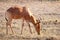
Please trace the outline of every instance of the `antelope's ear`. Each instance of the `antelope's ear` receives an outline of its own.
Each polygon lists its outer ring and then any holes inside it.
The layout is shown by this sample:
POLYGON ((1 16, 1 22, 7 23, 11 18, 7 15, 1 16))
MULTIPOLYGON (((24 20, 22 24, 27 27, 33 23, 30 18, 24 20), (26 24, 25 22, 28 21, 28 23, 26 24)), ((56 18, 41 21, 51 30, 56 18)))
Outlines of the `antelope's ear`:
POLYGON ((40 20, 38 20, 39 22, 40 24, 40 20))
POLYGON ((35 20, 39 23, 40 23, 40 20, 35 20))
POLYGON ((36 20, 38 25, 39 22, 40 24, 40 20, 36 20))
POLYGON ((39 21, 37 20, 36 20, 37 22, 39 21))

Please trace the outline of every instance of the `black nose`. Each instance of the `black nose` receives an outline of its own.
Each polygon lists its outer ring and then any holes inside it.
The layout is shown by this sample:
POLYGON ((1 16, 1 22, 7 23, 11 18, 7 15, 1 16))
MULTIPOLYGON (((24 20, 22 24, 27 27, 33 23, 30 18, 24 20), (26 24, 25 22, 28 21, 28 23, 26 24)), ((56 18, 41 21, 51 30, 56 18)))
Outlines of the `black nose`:
POLYGON ((37 34, 40 35, 40 33, 37 34))

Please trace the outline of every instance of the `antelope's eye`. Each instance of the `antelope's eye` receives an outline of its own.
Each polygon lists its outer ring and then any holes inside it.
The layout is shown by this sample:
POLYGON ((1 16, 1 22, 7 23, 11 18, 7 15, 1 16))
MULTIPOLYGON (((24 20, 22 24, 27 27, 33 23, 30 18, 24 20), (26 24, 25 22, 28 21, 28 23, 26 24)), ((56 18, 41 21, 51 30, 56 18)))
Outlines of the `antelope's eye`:
POLYGON ((37 22, 39 21, 37 20, 36 20, 37 22))
POLYGON ((35 23, 35 25, 36 25, 36 24, 35 23))

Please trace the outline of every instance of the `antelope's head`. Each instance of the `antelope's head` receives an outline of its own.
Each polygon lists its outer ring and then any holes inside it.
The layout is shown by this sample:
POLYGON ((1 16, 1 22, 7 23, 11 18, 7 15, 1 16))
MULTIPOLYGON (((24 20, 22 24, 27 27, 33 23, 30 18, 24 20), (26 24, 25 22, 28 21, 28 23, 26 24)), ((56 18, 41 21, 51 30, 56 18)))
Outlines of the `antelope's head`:
POLYGON ((38 35, 40 35, 40 20, 36 20, 35 28, 38 35))

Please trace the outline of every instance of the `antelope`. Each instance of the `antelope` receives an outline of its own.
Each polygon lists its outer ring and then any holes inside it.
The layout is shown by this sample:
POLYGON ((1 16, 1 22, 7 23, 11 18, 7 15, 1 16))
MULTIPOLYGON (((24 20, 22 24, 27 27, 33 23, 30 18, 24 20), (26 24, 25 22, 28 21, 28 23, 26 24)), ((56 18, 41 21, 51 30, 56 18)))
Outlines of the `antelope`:
POLYGON ((22 19, 22 26, 21 33, 22 35, 22 31, 24 26, 24 21, 26 21, 26 23, 27 23, 29 27, 30 33, 32 33, 30 25, 31 22, 33 24, 36 31, 39 36, 40 34, 40 20, 37 20, 35 16, 33 16, 28 7, 27 9, 25 6, 21 7, 17 6, 12 6, 14 7, 10 7, 10 8, 6 10, 5 14, 6 24, 6 34, 8 34, 8 26, 10 26, 12 33, 14 33, 12 29, 11 24, 13 19, 22 19))

